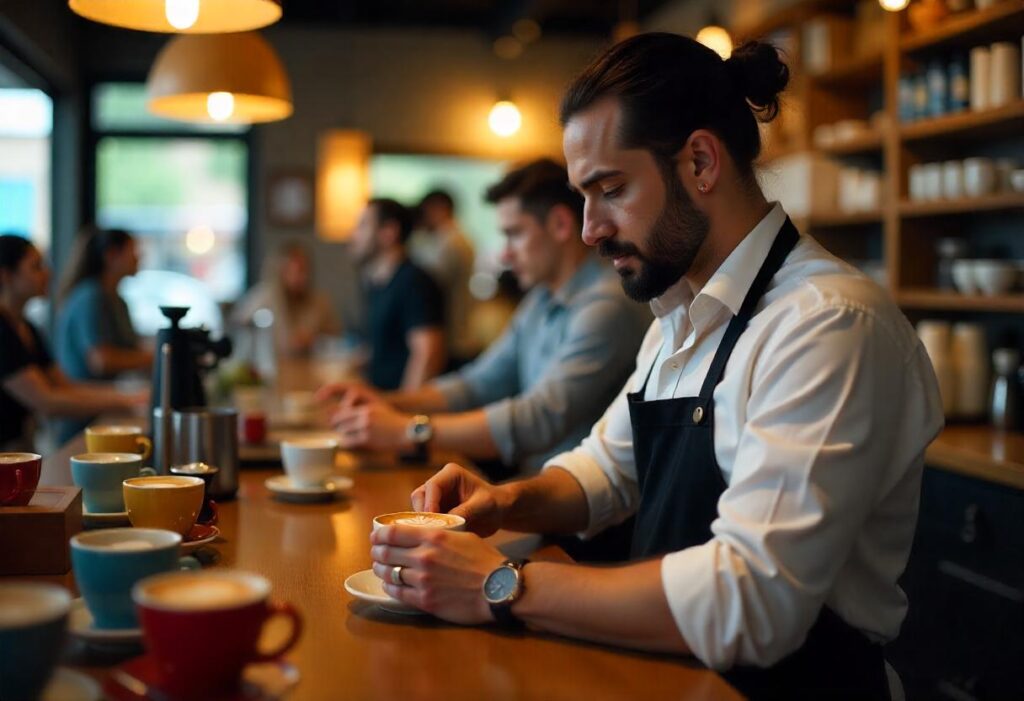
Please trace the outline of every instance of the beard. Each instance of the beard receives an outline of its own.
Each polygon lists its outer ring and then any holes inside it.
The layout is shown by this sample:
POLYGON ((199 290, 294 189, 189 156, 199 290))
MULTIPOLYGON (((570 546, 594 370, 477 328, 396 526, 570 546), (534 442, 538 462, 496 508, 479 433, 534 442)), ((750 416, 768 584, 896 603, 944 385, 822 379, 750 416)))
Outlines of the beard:
POLYGON ((682 278, 689 270, 708 233, 710 223, 705 215, 699 211, 674 172, 670 171, 662 174, 666 187, 666 201, 661 212, 646 237, 648 253, 642 255, 636 246, 630 243, 613 239, 604 239, 599 245, 599 252, 603 257, 634 256, 641 262, 639 270, 624 268, 619 270, 624 291, 634 301, 647 302, 661 295, 682 278))

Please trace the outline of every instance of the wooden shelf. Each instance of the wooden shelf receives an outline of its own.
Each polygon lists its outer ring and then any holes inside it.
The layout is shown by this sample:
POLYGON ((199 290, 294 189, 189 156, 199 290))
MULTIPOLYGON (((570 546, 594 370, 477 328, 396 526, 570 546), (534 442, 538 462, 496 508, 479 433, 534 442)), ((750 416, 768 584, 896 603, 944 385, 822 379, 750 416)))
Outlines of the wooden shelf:
POLYGON ((902 140, 908 142, 930 139, 991 139, 1003 136, 1024 136, 1024 100, 1019 100, 1013 103, 996 108, 977 112, 967 111, 936 118, 917 121, 901 125, 898 131, 902 140))
POLYGON ((998 194, 975 198, 966 198, 954 200, 930 201, 921 202, 915 201, 900 201, 898 208, 899 214, 905 218, 928 217, 955 214, 972 214, 984 211, 997 211, 1024 208, 1024 193, 1016 192, 998 194))
POLYGON ((883 57, 880 53, 857 57, 833 68, 827 72, 810 76, 817 85, 847 89, 853 87, 862 87, 874 84, 882 85, 883 57))
POLYGON ((842 0, 799 0, 776 12, 769 13, 760 21, 744 26, 732 27, 732 34, 737 40, 737 46, 742 40, 762 38, 777 31, 797 25, 824 11, 833 10, 849 9, 849 2, 842 0))
POLYGON ((930 466, 998 483, 1018 489, 1024 489, 1024 433, 1000 431, 987 426, 954 426, 947 426, 926 450, 926 463, 930 466))
POLYGON ((1002 39, 1014 39, 1017 43, 1024 28, 1024 4, 1017 0, 1003 0, 986 9, 954 14, 932 29, 907 36, 900 40, 900 49, 905 52, 912 53, 958 47, 968 48, 976 45, 989 43, 1002 39))
POLYGON ((844 141, 825 147, 820 147, 817 149, 824 153, 835 156, 858 155, 864 155, 881 152, 883 145, 883 138, 881 134, 876 132, 872 132, 856 138, 844 141))
POLYGON ((996 296, 967 295, 930 289, 912 289, 901 289, 896 295, 897 302, 900 306, 913 309, 957 311, 1024 313, 1024 294, 1012 294, 996 296))

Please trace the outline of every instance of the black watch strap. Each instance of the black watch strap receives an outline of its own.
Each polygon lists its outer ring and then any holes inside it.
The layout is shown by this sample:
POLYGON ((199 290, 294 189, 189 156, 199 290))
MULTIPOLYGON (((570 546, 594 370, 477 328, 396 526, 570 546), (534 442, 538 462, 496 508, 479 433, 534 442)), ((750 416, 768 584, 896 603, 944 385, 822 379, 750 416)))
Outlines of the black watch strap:
MULTIPOLYGON (((524 622, 514 614, 511 610, 515 600, 511 602, 503 604, 489 604, 491 612, 494 617, 496 622, 501 626, 507 628, 525 628, 524 622)), ((521 578, 523 569, 530 561, 527 559, 509 560, 502 566, 514 566, 519 572, 521 578)))

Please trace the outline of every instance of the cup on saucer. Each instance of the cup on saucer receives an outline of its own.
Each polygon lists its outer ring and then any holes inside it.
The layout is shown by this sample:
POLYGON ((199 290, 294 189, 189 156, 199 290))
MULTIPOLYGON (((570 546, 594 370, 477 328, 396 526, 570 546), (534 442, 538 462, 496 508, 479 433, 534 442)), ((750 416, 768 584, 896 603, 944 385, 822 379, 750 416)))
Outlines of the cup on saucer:
POLYGON ((143 433, 141 427, 127 425, 87 426, 85 433, 87 451, 91 453, 140 453, 143 459, 149 458, 152 452, 152 443, 143 433))
POLYGON ((197 519, 203 504, 205 484, 201 478, 190 476, 169 475, 165 476, 137 477, 125 480, 122 484, 126 509, 132 526, 170 530, 186 537, 197 519))
POLYGON ((143 476, 152 476, 157 473, 151 468, 142 466, 143 458, 139 453, 83 453, 72 457, 70 461, 72 478, 75 485, 82 489, 83 502, 85 509, 94 514, 103 513, 107 514, 124 512, 125 508, 122 483, 128 478, 143 476))
POLYGON ((216 569, 197 573, 177 573, 158 575, 138 582, 133 589, 132 597, 137 607, 147 650, 155 664, 159 688, 172 697, 189 698, 220 698, 237 690, 245 667, 250 664, 277 660, 296 644, 302 632, 302 617, 292 605, 270 599, 271 583, 262 576, 240 571, 216 569), (290 618, 291 632, 287 639, 274 650, 264 652, 256 649, 261 633, 268 619, 278 615, 290 618), (196 641, 201 641, 201 649, 197 650, 196 641))
POLYGON ((204 496, 202 508, 197 518, 197 523, 204 525, 213 525, 217 523, 217 504, 210 496, 212 484, 220 470, 218 467, 204 462, 195 462, 171 466, 168 471, 173 475, 198 477, 204 481, 204 496))
POLYGON ((282 460, 285 472, 294 486, 301 487, 319 487, 333 474, 335 467, 335 460, 338 444, 336 440, 328 438, 306 438, 308 439, 286 440, 281 443, 282 460))
POLYGON ((0 659, 0 699, 7 701, 33 701, 38 698, 53 674, 65 636, 67 618, 71 603, 71 595, 62 587, 50 584, 9 582, 0 584, 0 659))
POLYGON ((199 563, 192 558, 178 558, 182 537, 173 531, 144 528, 114 528, 82 533, 71 538, 71 559, 77 585, 92 615, 95 627, 101 629, 131 629, 139 626, 131 598, 131 590, 134 584, 145 577, 181 568, 198 569, 199 563))

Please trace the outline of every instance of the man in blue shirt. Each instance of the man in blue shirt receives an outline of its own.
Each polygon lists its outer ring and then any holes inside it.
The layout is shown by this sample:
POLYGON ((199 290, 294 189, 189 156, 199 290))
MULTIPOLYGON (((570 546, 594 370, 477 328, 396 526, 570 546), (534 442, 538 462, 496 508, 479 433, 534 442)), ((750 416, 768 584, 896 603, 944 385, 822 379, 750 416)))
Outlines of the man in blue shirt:
POLYGON ((512 268, 522 287, 530 289, 503 335, 474 362, 415 391, 380 394, 359 385, 335 385, 320 392, 342 396, 333 419, 343 446, 405 451, 425 444, 456 451, 478 461, 499 460, 525 473, 537 472, 547 458, 579 444, 633 370, 635 356, 650 320, 649 311, 624 297, 617 274, 584 246, 580 236, 583 198, 568 188, 566 169, 550 160, 538 160, 509 173, 488 191, 487 200, 497 206, 499 224, 507 240, 502 259, 512 268))

